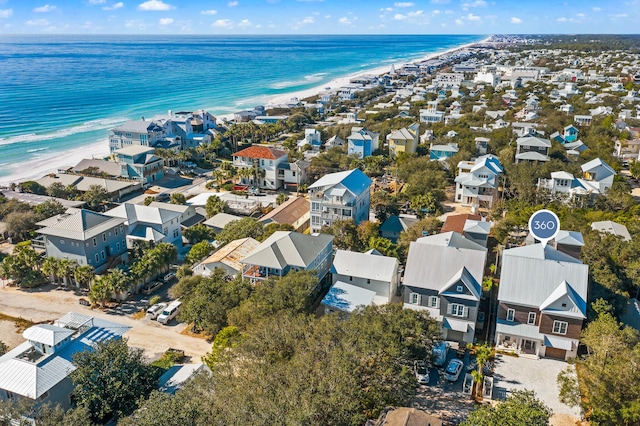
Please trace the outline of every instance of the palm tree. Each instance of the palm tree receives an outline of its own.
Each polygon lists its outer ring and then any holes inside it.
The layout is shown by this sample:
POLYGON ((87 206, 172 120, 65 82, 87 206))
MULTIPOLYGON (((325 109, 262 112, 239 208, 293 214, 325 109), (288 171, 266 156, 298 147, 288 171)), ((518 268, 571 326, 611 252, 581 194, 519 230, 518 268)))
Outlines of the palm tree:
POLYGON ((47 257, 43 263, 42 271, 45 275, 49 276, 50 283, 58 283, 58 277, 57 273, 59 269, 58 267, 59 259, 52 257, 47 257))
POLYGON ((58 269, 57 271, 58 275, 62 276, 65 288, 71 282, 71 278, 74 274, 75 270, 78 266, 77 262, 67 259, 60 259, 58 263, 58 269))
POLYGON ((95 277, 95 272, 92 266, 88 265, 82 265, 84 266, 79 266, 75 269, 74 274, 74 278, 78 287, 83 285, 87 287, 87 288, 91 288, 91 284, 95 277))

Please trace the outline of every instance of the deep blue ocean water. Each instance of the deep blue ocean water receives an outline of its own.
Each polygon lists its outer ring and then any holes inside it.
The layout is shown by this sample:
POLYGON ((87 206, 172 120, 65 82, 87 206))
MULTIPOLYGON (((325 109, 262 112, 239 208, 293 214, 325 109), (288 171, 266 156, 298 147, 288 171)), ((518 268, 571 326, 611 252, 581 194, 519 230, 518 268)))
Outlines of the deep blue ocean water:
POLYGON ((313 88, 333 79, 369 69, 420 58, 432 53, 480 40, 481 36, 472 35, 376 36, 61 36, 14 36, 0 35, 0 177, 15 173, 17 168, 40 158, 52 158, 56 153, 78 149, 103 140, 107 144, 107 130, 126 120, 163 114, 169 111, 206 109, 216 114, 224 114, 266 103, 271 96, 313 88))

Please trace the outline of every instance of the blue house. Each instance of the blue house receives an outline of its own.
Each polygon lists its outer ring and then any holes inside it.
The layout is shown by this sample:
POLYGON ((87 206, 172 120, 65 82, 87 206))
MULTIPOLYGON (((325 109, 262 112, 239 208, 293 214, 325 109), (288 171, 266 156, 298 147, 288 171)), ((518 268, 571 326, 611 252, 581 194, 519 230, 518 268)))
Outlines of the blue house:
POLYGON ((347 144, 348 148, 347 153, 350 155, 355 155, 360 159, 372 155, 373 152, 378 149, 379 134, 368 130, 362 127, 353 127, 351 135, 347 139, 347 144))
POLYGON ((136 145, 132 145, 117 150, 113 153, 120 166, 121 177, 142 182, 143 184, 153 182, 160 179, 164 176, 164 172, 163 167, 164 163, 162 158, 154 155, 154 148, 136 145))
POLYGON ((436 145, 430 144, 430 160, 435 161, 443 161, 455 155, 459 151, 457 143, 450 143, 445 145, 436 145))

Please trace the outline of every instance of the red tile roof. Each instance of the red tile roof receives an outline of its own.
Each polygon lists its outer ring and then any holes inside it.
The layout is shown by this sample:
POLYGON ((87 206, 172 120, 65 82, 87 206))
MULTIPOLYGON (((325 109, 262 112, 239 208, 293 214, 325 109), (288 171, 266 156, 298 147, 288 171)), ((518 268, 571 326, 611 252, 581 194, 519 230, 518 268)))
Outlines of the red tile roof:
POLYGON ((254 145, 237 152, 232 155, 235 156, 262 159, 276 159, 281 157, 287 155, 287 152, 282 150, 270 147, 264 146, 256 146, 254 145))
POLYGON ((467 219, 474 220, 481 220, 481 217, 479 215, 465 214, 458 215, 453 215, 446 217, 445 221, 442 228, 440 232, 443 233, 454 231, 463 234, 464 226, 467 219))

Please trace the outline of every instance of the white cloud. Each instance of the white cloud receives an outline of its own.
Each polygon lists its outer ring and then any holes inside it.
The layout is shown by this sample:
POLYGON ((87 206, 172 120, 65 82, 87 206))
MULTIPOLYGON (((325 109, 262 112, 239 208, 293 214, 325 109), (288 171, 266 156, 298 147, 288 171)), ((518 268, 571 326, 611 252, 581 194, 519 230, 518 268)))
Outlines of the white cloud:
POLYGON ((393 8, 389 7, 385 7, 387 8, 381 8, 380 11, 383 12, 392 12, 393 10, 393 8))
POLYGON ((407 16, 402 14, 395 14, 393 19, 398 20, 403 20, 407 19, 407 16))
POLYGON ((393 4, 395 5, 393 6, 400 8, 404 8, 413 7, 415 3, 411 2, 397 2, 393 4))
POLYGON ((125 23, 125 27, 135 29, 139 31, 143 31, 147 29, 148 27, 147 23, 141 20, 135 19, 137 20, 126 20, 125 23))
POLYGON ((229 8, 236 7, 240 4, 239 3, 238 1, 230 1, 229 0, 228 5, 229 8))
POLYGON ((583 13, 578 13, 575 15, 579 18, 584 18, 587 16, 583 13))
POLYGON ((480 16, 475 15, 471 13, 469 13, 466 18, 469 21, 479 22, 482 20, 480 16))
POLYGON ((456 13, 452 10, 448 9, 444 11, 445 14, 450 15, 456 13))
POLYGON ((209 9, 211 10, 204 10, 200 12, 200 14, 205 15, 214 15, 218 13, 217 10, 213 9, 209 9))
POLYGON ((137 9, 141 11, 167 11, 175 8, 172 5, 165 3, 161 0, 149 0, 138 5, 137 9))
POLYGON ((338 21, 340 24, 345 25, 350 25, 352 24, 352 20, 351 20, 347 17, 341 17, 338 21))
POLYGON ((621 19, 622 18, 627 18, 628 16, 628 14, 624 13, 619 13, 621 14, 617 14, 613 15, 613 18, 621 19))
POLYGON ((522 23, 522 19, 521 19, 517 17, 511 17, 510 23, 511 22, 513 24, 518 24, 522 23))
POLYGON ((310 16, 303 19, 303 20, 297 23, 300 25, 304 25, 313 24, 315 21, 314 17, 310 16))
POLYGON ((486 7, 487 5, 486 1, 482 0, 477 0, 468 3, 464 3, 461 5, 461 9, 465 11, 469 9, 469 8, 486 7))
POLYGON ((559 18, 555 21, 562 23, 563 23, 568 21, 568 19, 564 17, 561 17, 559 18))
POLYGON ((324 17, 325 19, 329 19, 333 16, 331 15, 325 15, 324 17))
POLYGON ((462 19, 457 19, 454 21, 456 25, 463 25, 464 23, 462 19))
POLYGON ((124 4, 123 2, 120 2, 116 3, 111 6, 106 6, 102 8, 103 10, 107 11, 116 10, 121 8, 125 5, 124 4))
POLYGON ((0 10, 0 18, 6 19, 11 17, 13 13, 13 10, 11 9, 3 9, 5 10, 0 10))
POLYGON ((105 0, 89 0, 89 4, 103 4, 107 1, 105 0))
POLYGON ((444 4, 449 3, 450 0, 431 0, 431 3, 434 4, 444 4))
POLYGON ((251 26, 253 24, 247 19, 242 19, 238 24, 239 27, 242 28, 246 28, 251 26))
POLYGON ((44 19, 37 19, 33 20, 28 20, 25 25, 32 26, 46 27, 50 26, 50 22, 48 20, 44 19))
POLYGON ((174 21, 174 19, 172 18, 161 18, 159 21, 159 25, 164 26, 172 24, 174 21))
POLYGON ((432 15, 435 16, 439 15, 441 12, 440 10, 436 9, 432 11, 432 15))
POLYGON ((216 20, 212 25, 213 27, 226 28, 231 28, 233 27, 233 23, 231 20, 227 19, 218 19, 220 20, 216 20))
POLYGON ((602 9, 599 7, 594 7, 591 9, 595 12, 600 12, 602 9))
POLYGON ((45 13, 50 12, 56 9, 56 6, 54 5, 45 4, 45 5, 38 7, 34 8, 33 11, 33 12, 40 13, 45 13))
POLYGON ((398 14, 394 15, 394 19, 397 20, 403 20, 411 18, 417 18, 423 16, 423 11, 421 10, 417 10, 419 11, 410 12, 405 15, 403 14, 398 14))

